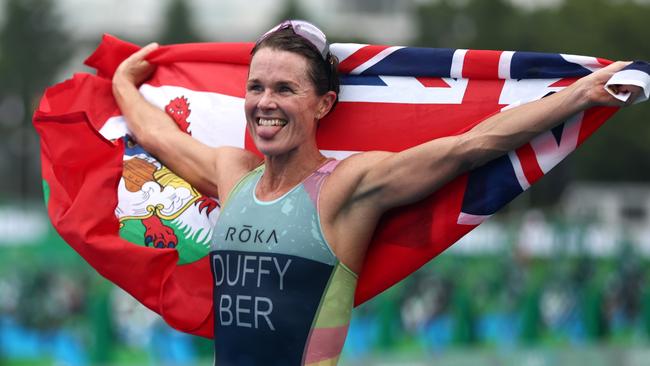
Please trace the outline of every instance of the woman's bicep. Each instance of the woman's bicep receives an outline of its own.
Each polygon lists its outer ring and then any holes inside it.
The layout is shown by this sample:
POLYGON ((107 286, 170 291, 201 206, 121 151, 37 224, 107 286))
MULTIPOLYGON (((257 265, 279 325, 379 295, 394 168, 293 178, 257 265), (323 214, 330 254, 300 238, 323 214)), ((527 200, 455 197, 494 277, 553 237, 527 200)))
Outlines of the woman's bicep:
POLYGON ((461 173, 465 168, 468 154, 464 153, 462 138, 457 136, 451 136, 434 140, 397 153, 387 153, 376 159, 368 165, 367 172, 360 181, 355 196, 372 200, 374 205, 384 211, 395 207, 413 203, 425 198, 461 173))

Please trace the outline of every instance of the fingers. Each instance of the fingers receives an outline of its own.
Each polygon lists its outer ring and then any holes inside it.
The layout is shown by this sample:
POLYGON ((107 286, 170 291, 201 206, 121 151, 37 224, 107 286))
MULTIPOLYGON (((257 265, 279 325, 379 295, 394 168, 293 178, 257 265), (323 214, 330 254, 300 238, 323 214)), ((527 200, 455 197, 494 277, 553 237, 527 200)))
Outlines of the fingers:
POLYGON ((634 103, 640 96, 644 89, 634 85, 615 84, 607 85, 607 89, 611 91, 616 96, 606 96, 608 100, 604 102, 603 105, 608 105, 617 106, 621 107, 628 106, 634 103))
POLYGON ((134 63, 137 62, 144 61, 147 55, 159 47, 159 46, 156 42, 152 42, 143 47, 139 50, 135 52, 126 59, 125 61, 129 61, 134 63))
POLYGON ((159 44, 156 42, 151 42, 143 47, 142 49, 149 49, 153 50, 159 47, 159 44))
POLYGON ((642 89, 638 86, 634 85, 616 85, 617 88, 619 92, 635 94, 638 95, 642 89))
POLYGON ((617 61, 613 63, 602 69, 614 73, 619 71, 633 62, 630 61, 617 61))
POLYGON ((586 83, 587 85, 591 84, 590 88, 594 91, 588 94, 592 97, 592 101, 596 105, 616 106, 621 107, 628 106, 634 103, 639 97, 643 91, 639 86, 634 85, 630 85, 626 79, 617 78, 617 73, 633 62, 627 61, 617 61, 595 72, 589 76, 590 83, 586 83), (606 87, 603 90, 602 86, 606 87), (603 92, 606 90, 608 93, 603 92))
POLYGON ((160 46, 155 42, 147 45, 135 52, 123 61, 117 68, 113 78, 113 82, 120 81, 124 81, 134 85, 138 85, 148 78, 152 74, 155 69, 155 66, 149 63, 146 58, 150 53, 160 46))
POLYGON ((620 102, 620 106, 628 106, 634 103, 644 90, 640 87, 635 85, 619 84, 610 84, 606 88, 621 98, 617 98, 620 102))
POLYGON ((625 92, 630 94, 628 98, 625 103, 625 106, 628 106, 634 103, 640 96, 643 90, 643 89, 637 86, 627 85, 622 85, 620 89, 624 91, 625 92))
POLYGON ((153 42, 146 45, 136 52, 142 59, 146 58, 147 55, 159 47, 159 43, 153 42))
MULTIPOLYGON (((620 71, 625 67, 632 63, 627 61, 617 61, 601 69, 596 71, 588 76, 588 78, 592 79, 598 84, 604 85, 614 74, 620 71)), ((612 85, 607 86, 613 91, 617 94, 618 87, 612 85)))

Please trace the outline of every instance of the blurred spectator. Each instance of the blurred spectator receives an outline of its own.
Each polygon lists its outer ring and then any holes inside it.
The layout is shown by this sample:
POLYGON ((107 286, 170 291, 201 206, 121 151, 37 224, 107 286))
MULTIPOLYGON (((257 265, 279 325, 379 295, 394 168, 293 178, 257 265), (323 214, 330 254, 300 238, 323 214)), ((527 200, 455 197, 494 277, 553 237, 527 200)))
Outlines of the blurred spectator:
POLYGON ((152 365, 192 365, 196 363, 196 352, 190 335, 182 333, 173 329, 163 322, 159 316, 145 307, 127 293, 114 286, 111 295, 112 308, 115 315, 116 327, 122 341, 131 346, 148 350, 152 365))
POLYGON ((82 339, 83 335, 74 323, 85 312, 84 303, 85 295, 83 277, 74 279, 64 273, 53 270, 22 271, 3 280, 5 293, 17 299, 15 306, 9 301, 5 301, 3 315, 0 325, 0 347, 9 358, 29 358, 48 357, 68 366, 79 366, 86 365, 88 359, 82 339))

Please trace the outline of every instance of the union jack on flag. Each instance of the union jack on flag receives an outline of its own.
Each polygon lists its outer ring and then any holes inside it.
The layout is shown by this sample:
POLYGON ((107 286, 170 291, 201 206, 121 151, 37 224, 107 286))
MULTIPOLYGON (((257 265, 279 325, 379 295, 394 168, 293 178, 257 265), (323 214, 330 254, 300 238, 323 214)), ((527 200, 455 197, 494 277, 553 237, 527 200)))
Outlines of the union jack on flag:
MULTIPOLYGON (((111 94, 111 77, 118 64, 138 47, 106 35, 97 50, 85 62, 98 71, 96 75, 80 74, 47 90, 33 119, 41 138, 43 173, 50 218, 61 236, 102 275, 122 287, 177 329, 205 336, 213 336, 212 284, 208 257, 210 236, 220 208, 218 200, 201 195, 128 137, 128 130, 111 94)), ((552 94, 611 61, 592 57, 525 52, 397 47, 356 44, 333 44, 330 49, 339 57, 342 81, 339 106, 319 124, 318 143, 325 155, 338 158, 369 150, 399 151, 436 138, 463 133, 494 113, 552 94)), ((376 230, 358 283, 356 304, 366 301, 418 269, 533 184, 592 134, 617 109, 600 107, 582 112, 523 146, 479 168, 458 177, 425 200, 387 213, 376 230)), ((169 113, 183 130, 210 146, 230 145, 255 150, 246 132, 243 102, 251 44, 210 43, 163 46, 150 55, 150 61, 158 65, 155 75, 139 89, 150 102, 169 113)), ((645 86, 645 100, 649 91, 648 64, 635 62, 619 74, 624 83, 645 86)))

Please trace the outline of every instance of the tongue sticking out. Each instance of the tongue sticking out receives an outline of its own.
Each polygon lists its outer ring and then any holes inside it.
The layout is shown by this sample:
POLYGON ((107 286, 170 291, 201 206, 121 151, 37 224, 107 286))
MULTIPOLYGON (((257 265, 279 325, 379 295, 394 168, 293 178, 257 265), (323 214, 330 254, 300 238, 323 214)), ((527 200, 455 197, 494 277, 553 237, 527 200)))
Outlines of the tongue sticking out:
POLYGON ((257 126, 257 129, 256 129, 258 136, 264 139, 271 139, 284 127, 282 126, 257 126))

